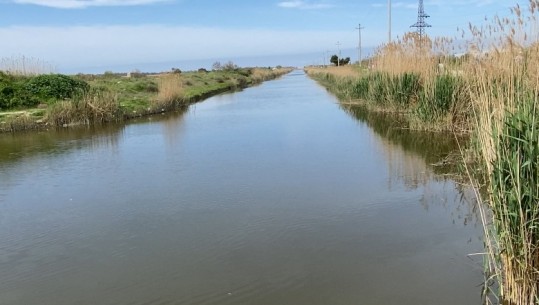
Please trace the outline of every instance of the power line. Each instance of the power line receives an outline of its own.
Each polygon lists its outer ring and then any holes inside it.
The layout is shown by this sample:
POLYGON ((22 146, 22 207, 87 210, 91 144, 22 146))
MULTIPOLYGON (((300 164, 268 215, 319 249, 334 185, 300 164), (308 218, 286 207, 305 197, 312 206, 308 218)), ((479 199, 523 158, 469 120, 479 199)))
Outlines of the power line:
POLYGON ((417 28, 417 32, 419 36, 421 42, 423 36, 425 33, 425 28, 430 27, 431 27, 431 25, 426 23, 425 19, 431 17, 425 13, 424 9, 423 0, 419 0, 418 13, 418 19, 416 23, 409 27, 413 27, 417 28))

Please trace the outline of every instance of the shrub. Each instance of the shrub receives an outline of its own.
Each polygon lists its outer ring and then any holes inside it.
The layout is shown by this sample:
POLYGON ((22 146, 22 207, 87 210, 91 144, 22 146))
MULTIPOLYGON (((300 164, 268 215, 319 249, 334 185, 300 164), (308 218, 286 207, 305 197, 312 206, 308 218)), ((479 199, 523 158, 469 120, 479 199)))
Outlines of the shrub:
POLYGON ((136 92, 146 92, 155 93, 159 91, 159 89, 158 84, 153 81, 137 81, 131 86, 131 90, 135 91, 136 92))
POLYGON ((71 98, 78 94, 83 94, 89 90, 89 85, 84 81, 75 79, 65 75, 57 74, 52 74, 48 75, 41 75, 34 77, 27 82, 24 89, 31 94, 46 100, 55 99, 62 99, 71 98))
POLYGON ((28 80, 28 77, 19 76, 15 76, 7 74, 0 72, 0 109, 5 109, 21 107, 31 107, 39 104, 39 99, 33 95, 29 92, 25 90, 24 85, 28 80))

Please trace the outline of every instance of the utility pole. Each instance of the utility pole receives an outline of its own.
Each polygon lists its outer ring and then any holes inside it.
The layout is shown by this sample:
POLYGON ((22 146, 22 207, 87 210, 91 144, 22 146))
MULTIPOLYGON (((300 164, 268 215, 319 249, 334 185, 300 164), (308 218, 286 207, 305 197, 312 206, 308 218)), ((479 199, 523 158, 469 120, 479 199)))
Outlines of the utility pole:
POLYGON ((392 28, 392 7, 391 0, 388 0, 388 44, 391 43, 392 39, 392 32, 391 34, 392 28))
POLYGON ((325 52, 326 63, 327 63, 329 64, 325 67, 327 68, 327 66, 331 65, 328 63, 330 59, 329 58, 329 52, 331 51, 327 50, 325 52))
POLYGON ((341 52, 340 47, 341 43, 338 41, 336 44, 338 48, 338 52, 337 65, 339 68, 340 64, 341 52))
POLYGON ((358 54, 358 64, 361 68, 362 56, 362 41, 361 30, 365 28, 361 27, 361 24, 359 24, 358 28, 356 28, 359 32, 359 37, 358 54))

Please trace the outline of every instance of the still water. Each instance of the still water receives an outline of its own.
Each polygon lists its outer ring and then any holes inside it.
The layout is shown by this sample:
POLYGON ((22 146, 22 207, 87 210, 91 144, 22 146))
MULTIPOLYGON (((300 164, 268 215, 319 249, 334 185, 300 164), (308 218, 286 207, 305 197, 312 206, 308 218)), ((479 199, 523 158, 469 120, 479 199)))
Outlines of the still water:
POLYGON ((482 276, 481 257, 468 255, 482 251, 481 230, 465 189, 431 165, 455 147, 451 136, 413 133, 393 128, 387 119, 369 116, 353 109, 341 109, 336 99, 298 70, 282 78, 237 93, 220 95, 171 115, 146 118, 124 125, 0 136, 0 304, 29 305, 100 305, 237 304, 274 305, 423 304, 480 305, 482 276))

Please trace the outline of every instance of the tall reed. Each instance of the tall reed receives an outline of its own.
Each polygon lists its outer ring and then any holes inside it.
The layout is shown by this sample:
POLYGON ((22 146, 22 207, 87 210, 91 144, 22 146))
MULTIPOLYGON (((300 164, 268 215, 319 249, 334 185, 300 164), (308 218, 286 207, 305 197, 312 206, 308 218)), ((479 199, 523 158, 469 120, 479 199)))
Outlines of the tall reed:
POLYGON ((23 56, 13 56, 11 57, 0 58, 0 70, 12 75, 23 76, 30 76, 42 74, 47 74, 52 73, 56 70, 52 64, 36 58, 23 56))
POLYGON ((494 216, 492 221, 495 240, 490 241, 491 258, 495 258, 495 262, 491 264, 492 270, 497 277, 500 288, 500 296, 505 303, 513 305, 539 304, 539 120, 539 47, 536 35, 539 0, 530 0, 527 11, 518 6, 513 8, 511 18, 495 18, 491 24, 482 28, 470 26, 470 30, 474 38, 473 47, 480 52, 466 68, 474 84, 468 88, 472 97, 475 119, 474 123, 479 155, 484 166, 484 178, 487 184, 487 200, 494 216))
POLYGON ((171 73, 160 76, 158 80, 158 94, 156 99, 152 103, 152 108, 157 108, 165 110, 174 108, 178 106, 182 103, 185 96, 185 92, 183 84, 182 76, 175 73, 171 73))

